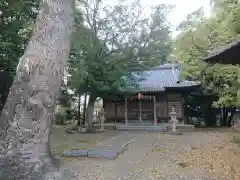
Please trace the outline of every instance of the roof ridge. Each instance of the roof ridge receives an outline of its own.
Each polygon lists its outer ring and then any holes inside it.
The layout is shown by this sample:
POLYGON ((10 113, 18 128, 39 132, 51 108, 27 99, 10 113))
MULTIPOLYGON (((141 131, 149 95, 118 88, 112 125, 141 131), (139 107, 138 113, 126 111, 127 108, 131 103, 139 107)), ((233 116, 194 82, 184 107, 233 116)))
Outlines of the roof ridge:
POLYGON ((156 66, 150 69, 150 70, 155 69, 168 69, 180 67, 180 64, 176 63, 168 63, 170 64, 165 64, 156 66))
POLYGON ((174 69, 174 67, 172 67, 172 72, 175 79, 177 83, 180 83, 179 77, 177 75, 174 69))
POLYGON ((224 52, 224 51, 229 49, 235 46, 238 46, 240 43, 240 35, 238 36, 233 39, 226 41, 215 47, 214 47, 208 51, 208 56, 203 59, 205 60, 209 59, 211 58, 224 52))

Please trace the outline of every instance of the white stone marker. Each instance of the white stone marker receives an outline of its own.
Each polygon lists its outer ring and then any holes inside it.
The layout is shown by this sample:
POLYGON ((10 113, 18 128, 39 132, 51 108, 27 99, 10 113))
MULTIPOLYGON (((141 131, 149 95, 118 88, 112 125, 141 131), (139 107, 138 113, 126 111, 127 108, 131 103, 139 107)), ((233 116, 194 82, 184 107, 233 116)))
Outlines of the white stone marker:
POLYGON ((105 115, 104 109, 102 107, 100 114, 100 131, 104 131, 104 127, 105 115))
POLYGON ((104 124, 105 118, 104 114, 101 114, 100 117, 100 131, 103 131, 104 129, 104 124))
POLYGON ((177 114, 175 108, 176 107, 172 107, 172 112, 170 112, 171 118, 170 122, 172 123, 172 132, 176 132, 176 124, 178 121, 176 116, 177 114))

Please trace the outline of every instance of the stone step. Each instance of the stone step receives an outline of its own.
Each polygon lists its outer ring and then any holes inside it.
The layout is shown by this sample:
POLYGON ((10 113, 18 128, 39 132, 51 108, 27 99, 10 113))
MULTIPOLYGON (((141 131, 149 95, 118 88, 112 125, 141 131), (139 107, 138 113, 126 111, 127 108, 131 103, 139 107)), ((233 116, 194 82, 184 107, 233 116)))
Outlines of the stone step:
MULTIPOLYGON (((177 131, 184 132, 193 132, 195 129, 194 125, 180 125, 182 126, 177 126, 176 129, 177 131)), ((169 125, 166 127, 167 131, 172 131, 172 127, 173 126, 169 125)))
POLYGON ((142 126, 144 125, 137 126, 139 125, 133 126, 135 125, 125 126, 125 125, 123 126, 119 125, 121 126, 117 126, 117 130, 122 131, 150 131, 161 132, 165 132, 166 130, 165 126, 142 126))
MULTIPOLYGON (((140 124, 138 125, 129 124, 127 125, 119 125, 115 128, 119 131, 150 131, 161 132, 172 131, 172 125, 167 125, 169 124, 164 125, 160 125, 158 124, 157 126, 149 125, 140 124)), ((194 131, 195 128, 194 125, 186 125, 180 124, 176 126, 177 131, 184 132, 190 132, 194 131)))

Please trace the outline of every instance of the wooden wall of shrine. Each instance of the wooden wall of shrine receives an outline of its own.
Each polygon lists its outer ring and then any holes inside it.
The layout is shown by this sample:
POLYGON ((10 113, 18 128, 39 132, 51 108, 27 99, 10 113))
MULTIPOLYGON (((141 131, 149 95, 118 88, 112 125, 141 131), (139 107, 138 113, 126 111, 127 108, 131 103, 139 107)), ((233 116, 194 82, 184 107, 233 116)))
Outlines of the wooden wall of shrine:
MULTIPOLYGON (((158 94, 153 95, 147 94, 151 97, 155 96, 156 98, 156 111, 157 119, 162 120, 169 119, 170 117, 169 113, 172 111, 172 108, 174 105, 177 113, 177 117, 180 119, 183 118, 183 99, 180 93, 160 93, 158 94)), ((125 118, 125 101, 124 99, 116 101, 117 100, 103 100, 104 109, 106 114, 105 117, 106 117, 106 121, 110 122, 111 121, 120 121, 124 122, 125 118)), ((153 120, 154 118, 154 111, 153 98, 142 98, 141 101, 142 116, 142 120, 153 120)), ((134 120, 138 120, 139 118, 140 111, 139 104, 139 100, 136 98, 131 98, 131 97, 127 99, 127 111, 128 119, 129 121, 134 120)))

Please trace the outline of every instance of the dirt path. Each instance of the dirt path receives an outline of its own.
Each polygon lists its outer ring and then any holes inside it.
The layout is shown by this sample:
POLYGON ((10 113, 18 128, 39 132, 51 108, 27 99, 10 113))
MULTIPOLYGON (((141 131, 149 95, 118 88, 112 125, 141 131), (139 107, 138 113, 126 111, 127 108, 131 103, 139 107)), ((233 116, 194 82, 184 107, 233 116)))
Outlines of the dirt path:
POLYGON ((121 155, 115 160, 105 160, 81 158, 74 160, 64 164, 63 168, 70 169, 78 174, 78 179, 85 180, 118 180, 122 179, 135 180, 197 180, 233 180, 240 176, 240 152, 237 148, 237 144, 233 142, 233 133, 207 132, 195 132, 193 133, 185 133, 181 135, 175 135, 156 133, 152 133, 142 134, 140 138, 129 146, 128 151, 121 155))

